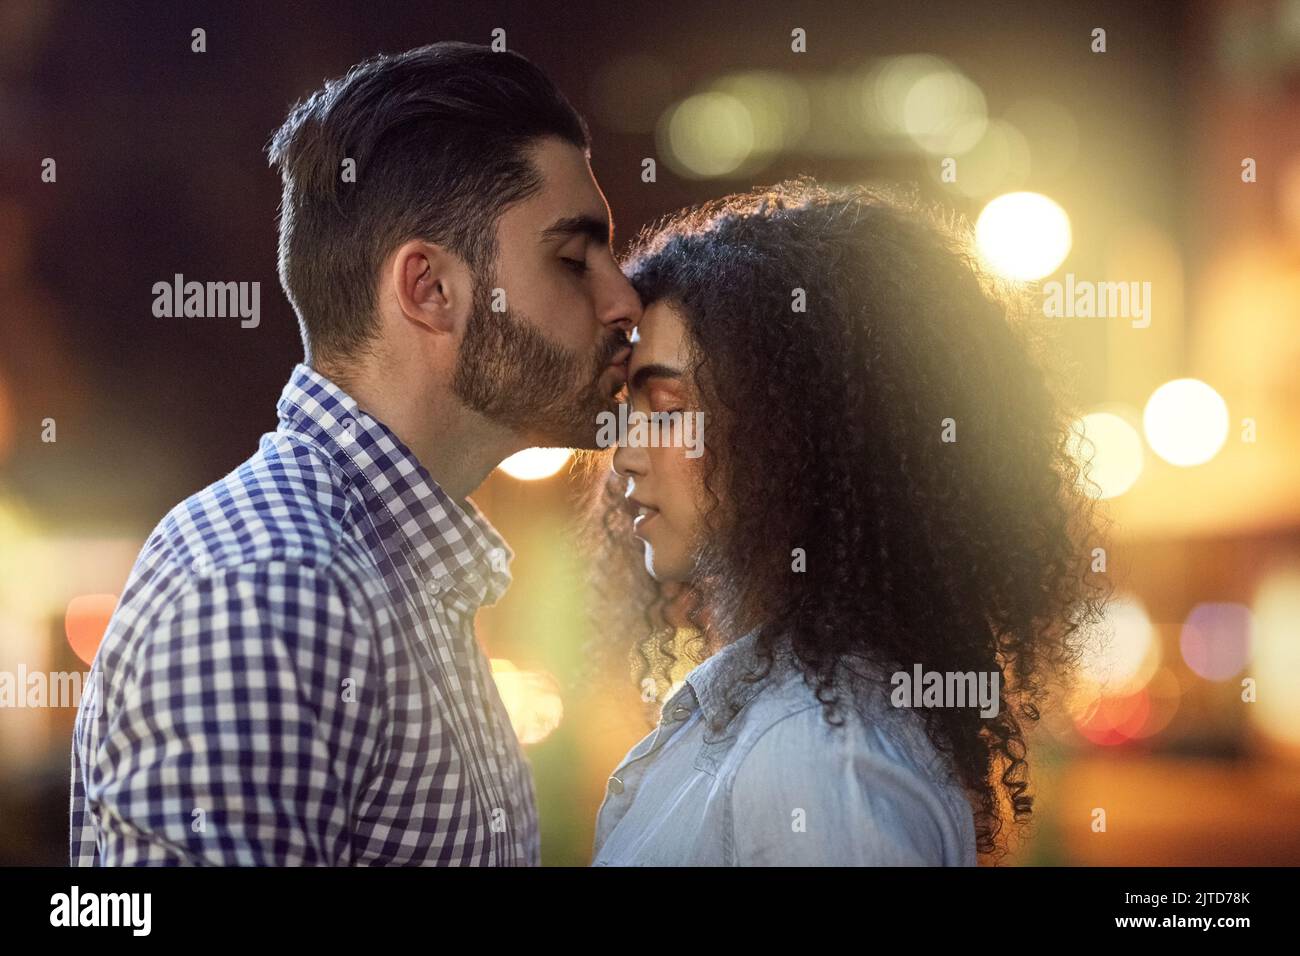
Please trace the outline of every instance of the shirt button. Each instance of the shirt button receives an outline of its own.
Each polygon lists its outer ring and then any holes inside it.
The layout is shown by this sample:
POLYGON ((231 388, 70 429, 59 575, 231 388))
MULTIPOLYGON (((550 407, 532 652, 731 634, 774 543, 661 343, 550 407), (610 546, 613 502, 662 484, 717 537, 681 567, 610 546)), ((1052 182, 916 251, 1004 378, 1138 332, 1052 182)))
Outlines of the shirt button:
POLYGON ((436 597, 441 595, 451 588, 449 579, 436 579, 428 582, 426 587, 429 594, 436 597))
POLYGON ((624 789, 624 785, 622 780, 616 776, 610 776, 608 783, 608 788, 609 792, 616 795, 622 793, 624 789))
POLYGON ((682 706, 678 706, 673 709, 671 713, 672 720, 681 720, 690 715, 691 711, 689 708, 682 706))

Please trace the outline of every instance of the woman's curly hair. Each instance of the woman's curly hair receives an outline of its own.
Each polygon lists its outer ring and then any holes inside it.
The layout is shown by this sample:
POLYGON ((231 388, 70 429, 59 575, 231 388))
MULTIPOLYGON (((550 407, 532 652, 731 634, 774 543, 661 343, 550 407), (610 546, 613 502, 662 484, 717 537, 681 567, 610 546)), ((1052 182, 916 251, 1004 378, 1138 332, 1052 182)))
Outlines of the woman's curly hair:
POLYGON ((999 673, 1001 695, 997 717, 984 719, 977 708, 922 708, 928 737, 950 760, 972 802, 980 855, 1004 855, 1003 823, 1027 824, 1032 812, 1022 721, 1036 722, 1047 693, 1071 673, 1090 623, 1100 620, 1110 588, 1088 565, 1100 532, 1071 447, 1071 415, 1051 387, 1025 294, 1001 287, 978 266, 965 224, 934 211, 910 194, 860 187, 829 189, 803 177, 684 210, 641 233, 624 267, 646 306, 661 301, 676 307, 686 326, 697 398, 708 427, 702 481, 706 506, 696 574, 689 586, 660 585, 648 575, 622 503, 626 481, 611 474, 592 502, 595 536, 602 547, 598 585, 605 647, 628 661, 630 632, 642 700, 664 699, 676 664, 702 660, 704 647, 733 640, 759 621, 757 651, 767 674, 776 640, 786 637, 829 722, 841 722, 841 678, 861 658, 891 670, 999 673))

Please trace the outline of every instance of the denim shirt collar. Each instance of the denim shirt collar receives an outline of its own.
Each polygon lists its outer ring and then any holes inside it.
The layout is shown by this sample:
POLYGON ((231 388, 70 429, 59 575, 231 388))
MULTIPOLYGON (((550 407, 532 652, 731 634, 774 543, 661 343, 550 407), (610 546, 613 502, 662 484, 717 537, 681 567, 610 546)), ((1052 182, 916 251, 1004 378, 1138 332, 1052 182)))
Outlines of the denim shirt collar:
POLYGON ((686 676, 683 682, 699 703, 700 710, 710 726, 725 728, 733 718, 729 707, 728 694, 738 710, 748 704, 765 686, 791 663, 790 651, 785 641, 778 641, 774 648, 771 670, 764 678, 752 681, 743 680, 748 675, 761 673, 765 663, 758 657, 756 645, 760 628, 756 628, 737 640, 725 646, 694 668, 686 676))
POLYGON ((349 394, 317 371, 301 363, 297 365, 278 402, 279 433, 294 433, 308 438, 324 450, 362 492, 369 508, 388 515, 387 528, 423 578, 434 582, 445 581, 474 606, 493 604, 504 594, 512 579, 507 566, 514 554, 471 500, 462 508, 443 491, 409 449, 386 425, 364 411, 349 394))

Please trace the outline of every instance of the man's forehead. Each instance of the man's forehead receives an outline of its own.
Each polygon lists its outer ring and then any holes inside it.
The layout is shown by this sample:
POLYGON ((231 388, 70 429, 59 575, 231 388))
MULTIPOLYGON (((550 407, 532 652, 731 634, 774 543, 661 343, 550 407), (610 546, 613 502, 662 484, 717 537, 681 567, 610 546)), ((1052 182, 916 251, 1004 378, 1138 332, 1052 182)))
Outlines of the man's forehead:
POLYGON ((530 217, 542 223, 541 228, 545 228, 560 220, 586 218, 612 226, 608 205, 595 179, 586 156, 578 147, 549 138, 534 147, 532 158, 543 178, 543 187, 522 205, 530 211, 530 217))

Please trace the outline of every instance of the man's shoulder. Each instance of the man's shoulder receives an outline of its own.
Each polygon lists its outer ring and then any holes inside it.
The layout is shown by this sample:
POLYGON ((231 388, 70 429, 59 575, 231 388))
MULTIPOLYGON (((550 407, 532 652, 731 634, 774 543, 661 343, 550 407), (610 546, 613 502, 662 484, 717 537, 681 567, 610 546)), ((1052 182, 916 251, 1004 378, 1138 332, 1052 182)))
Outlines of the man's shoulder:
POLYGON ((349 504, 341 475, 320 450, 305 441, 281 434, 264 436, 258 451, 227 475, 180 502, 163 517, 149 537, 145 550, 155 549, 184 571, 207 575, 227 570, 287 561, 306 569, 328 570, 343 558, 339 550, 351 539, 347 531, 349 504))
POLYGON ((368 632, 383 616, 381 575, 348 530, 348 496, 341 478, 317 447, 278 434, 264 437, 259 450, 232 472, 174 506, 156 526, 140 553, 99 648, 106 666, 156 653, 161 645, 182 644, 196 638, 190 618, 203 618, 202 632, 209 637, 214 630, 233 631, 233 620, 254 615, 267 627, 277 628, 293 645, 354 640, 356 631, 368 632))
MULTIPOLYGON (((373 598, 379 593, 378 572, 349 531, 350 504, 343 480, 326 456, 304 440, 278 434, 264 436, 258 452, 220 479, 177 504, 157 523, 137 558, 105 639, 105 645, 120 642, 169 614, 181 613, 186 600, 198 600, 221 589, 228 604, 237 589, 257 600, 262 591, 280 593, 289 590, 304 598, 310 591, 320 600, 337 597, 351 615, 373 613, 373 598)), ((295 594, 281 594, 287 602, 295 594)))

